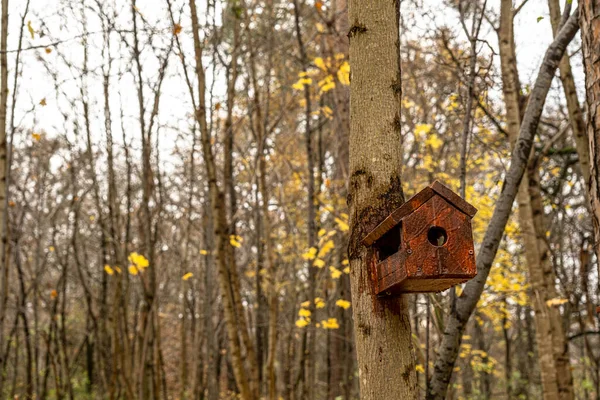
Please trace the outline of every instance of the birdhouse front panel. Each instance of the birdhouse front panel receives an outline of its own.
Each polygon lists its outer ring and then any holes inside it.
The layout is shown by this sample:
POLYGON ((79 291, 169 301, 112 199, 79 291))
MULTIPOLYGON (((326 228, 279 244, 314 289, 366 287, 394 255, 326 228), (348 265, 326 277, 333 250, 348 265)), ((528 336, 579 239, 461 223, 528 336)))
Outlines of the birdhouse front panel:
POLYGON ((477 210, 449 189, 436 181, 424 189, 391 214, 363 240, 364 245, 373 247, 371 263, 373 273, 375 290, 379 295, 391 295, 407 292, 438 292, 473 278, 476 274, 476 270, 471 225, 471 220, 477 210))
POLYGON ((403 219, 402 224, 403 242, 402 246, 406 254, 404 262, 406 273, 406 277, 398 289, 404 292, 435 292, 444 290, 452 286, 463 282, 475 276, 476 272, 470 217, 459 211, 443 197, 434 195, 418 209, 403 219))

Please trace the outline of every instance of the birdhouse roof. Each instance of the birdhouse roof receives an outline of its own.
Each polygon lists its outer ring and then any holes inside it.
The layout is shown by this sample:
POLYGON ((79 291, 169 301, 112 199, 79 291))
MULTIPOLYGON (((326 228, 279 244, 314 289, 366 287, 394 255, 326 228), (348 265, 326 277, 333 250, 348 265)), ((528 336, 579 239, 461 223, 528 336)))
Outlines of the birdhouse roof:
POLYGON ((477 209, 447 187, 436 180, 431 184, 413 196, 401 206, 394 211, 372 231, 363 239, 363 244, 368 246, 372 244, 395 226, 400 223, 403 218, 415 211, 436 194, 442 197, 460 211, 472 218, 476 214, 477 209))

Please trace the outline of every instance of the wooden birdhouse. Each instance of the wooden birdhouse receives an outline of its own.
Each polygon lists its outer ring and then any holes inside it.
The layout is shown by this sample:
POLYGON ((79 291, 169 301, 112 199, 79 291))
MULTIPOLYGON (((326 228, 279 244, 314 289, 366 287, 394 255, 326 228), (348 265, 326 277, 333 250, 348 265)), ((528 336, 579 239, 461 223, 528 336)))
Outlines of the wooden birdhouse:
POLYGON ((439 292, 475 277, 477 272, 476 268, 471 225, 471 220, 478 210, 440 182, 436 181, 410 199, 391 214, 363 239, 363 244, 372 248, 370 265, 376 293, 380 295, 396 295, 400 293, 439 292))

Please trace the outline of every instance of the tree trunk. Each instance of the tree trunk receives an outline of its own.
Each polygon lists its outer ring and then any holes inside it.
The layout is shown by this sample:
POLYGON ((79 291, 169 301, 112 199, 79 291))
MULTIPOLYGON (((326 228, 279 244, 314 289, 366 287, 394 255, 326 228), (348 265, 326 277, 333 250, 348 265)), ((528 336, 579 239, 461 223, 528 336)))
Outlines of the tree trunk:
MULTIPOLYGON (((597 0, 582 0, 580 4, 581 11, 580 18, 582 44, 585 78, 587 113, 587 131, 589 143, 590 159, 590 175, 588 183, 594 230, 594 249, 597 257, 600 261, 600 141, 600 65, 597 61, 600 57, 600 5, 597 0)), ((597 268, 600 274, 600 262, 597 268)))
MULTIPOLYGON (((7 133, 6 123, 8 92, 8 66, 7 55, 8 17, 8 0, 2 0, 2 8, 0 34, 0 238, 0 292, 2 295, 0 298, 0 349, 3 348, 4 328, 4 324, 6 308, 6 304, 4 300, 7 296, 8 284, 8 269, 6 268, 7 222, 6 214, 7 206, 7 179, 6 173, 8 168, 7 157, 7 133)), ((4 381, 4 374, 0 374, 0 393, 2 393, 4 381)), ((0 367, 4 366, 6 360, 0 359, 0 367)))
POLYGON ((237 385, 243 400, 254 400, 257 396, 256 382, 250 377, 257 371, 249 373, 245 369, 239 332, 242 334, 248 355, 248 363, 252 366, 255 361, 255 357, 252 348, 249 344, 248 333, 244 315, 238 315, 242 304, 236 300, 236 295, 239 296, 239 285, 236 281, 236 271, 231 270, 227 264, 230 252, 227 246, 229 245, 224 193, 217 184, 217 170, 212 148, 210 134, 206 119, 205 88, 205 77, 202 62, 203 49, 199 33, 199 23, 195 0, 189 0, 191 14, 195 56, 195 70, 198 82, 198 105, 195 111, 195 116, 200 128, 202 148, 207 176, 210 204, 214 221, 214 230, 216 259, 220 290, 222 295, 226 329, 228 334, 232 367, 237 385))
POLYGON ((373 253, 361 244, 363 237, 404 201, 401 183, 402 149, 400 126, 401 77, 400 72, 399 33, 400 1, 365 0, 350 0, 349 5, 349 19, 352 23, 349 32, 352 66, 350 112, 350 173, 348 202, 350 210, 351 234, 349 245, 349 257, 351 268, 351 288, 361 399, 417 399, 417 383, 410 323, 406 297, 387 299, 378 298, 374 290, 371 273, 373 253))
MULTIPOLYGON (((582 174, 586 183, 589 181, 590 173, 590 160, 589 145, 582 110, 577 96, 577 92, 571 68, 570 59, 569 55, 565 53, 559 65, 559 71, 565 97, 574 140, 579 158, 579 162, 582 174)), ((554 37, 559 32, 561 20, 561 13, 559 0, 548 0, 551 21, 554 37)), ((570 6, 570 1, 566 2, 568 12, 570 6)))
MULTIPOLYGON (((544 213, 541 201, 534 202, 535 197, 541 199, 540 187, 534 183, 539 179, 538 168, 529 168, 529 179, 523 179, 517 195, 519 223, 521 230, 521 235, 533 293, 532 303, 535 311, 536 339, 538 347, 540 369, 542 380, 542 390, 545 399, 558 399, 561 392, 567 398, 572 398, 572 378, 568 363, 562 362, 566 343, 558 309, 546 306, 546 301, 556 297, 554 285, 556 278, 552 266, 549 249, 543 241, 538 241, 539 232, 543 232, 545 239, 546 225, 543 217, 544 213), (530 188, 530 180, 534 185, 530 188), (557 370, 560 364, 561 370, 557 370)), ((507 112, 507 120, 509 139, 514 146, 519 134, 521 119, 520 103, 522 105, 521 90, 518 75, 514 37, 512 0, 502 0, 499 35, 501 64, 504 100, 507 112)))
MULTIPOLYGON (((317 213, 315 205, 314 157, 313 152, 311 121, 312 119, 312 99, 310 85, 304 85, 305 119, 305 141, 307 161, 307 248, 317 248, 317 242, 316 217, 317 213)), ((315 321, 308 326, 308 351, 306 360, 307 370, 307 377, 305 384, 307 388, 309 400, 315 400, 316 396, 316 374, 317 370, 316 337, 317 333, 315 321)), ((309 62, 303 37, 301 30, 300 5, 298 0, 293 0, 294 10, 295 31, 299 50, 302 73, 306 74, 309 67, 309 62)), ((314 300, 316 297, 316 281, 317 269, 309 264, 309 296, 310 304, 309 309, 313 319, 316 319, 316 309, 314 300)))
MULTIPOLYGON (((563 320, 558 307, 547 306, 547 301, 559 297, 555 285, 557 280, 551 256, 552 256, 548 243, 546 233, 550 229, 545 217, 540 182, 539 165, 536 161, 530 167, 528 172, 529 178, 528 182, 529 194, 538 251, 540 256, 538 269, 536 273, 536 283, 532 282, 532 290, 535 298, 534 307, 536 320, 541 319, 546 320, 549 327, 549 335, 551 342, 551 353, 556 375, 552 379, 556 381, 559 399, 570 400, 575 398, 572 375, 568 351, 569 347, 563 324, 563 320)), ((540 360, 542 357, 541 350, 538 349, 540 360)), ((543 340, 548 340, 547 335, 543 340)), ((540 339, 538 334, 538 344, 540 339)))

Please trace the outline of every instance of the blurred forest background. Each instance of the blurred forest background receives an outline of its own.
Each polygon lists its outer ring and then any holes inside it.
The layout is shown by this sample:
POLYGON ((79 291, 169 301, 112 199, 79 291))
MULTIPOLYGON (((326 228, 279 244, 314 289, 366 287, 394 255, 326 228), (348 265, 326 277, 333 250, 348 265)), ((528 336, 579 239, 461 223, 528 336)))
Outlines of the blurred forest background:
MULTIPOLYGON (((359 399, 350 287, 348 187, 349 170, 350 98, 349 20, 346 0, 2 0, 0 128, 0 218, 3 234, 0 268, 0 398, 6 399, 359 399)), ((515 206, 477 306, 465 329, 446 395, 449 399, 539 399, 556 388, 561 398, 600 399, 600 334, 595 305, 600 304, 590 204, 586 187, 591 164, 585 122, 581 41, 578 34, 569 47, 550 89, 534 144, 534 151, 515 206)), ((473 221, 476 250, 483 239, 502 188, 522 115, 544 52, 558 30, 563 10, 575 10, 570 1, 548 0, 440 1, 402 0, 400 17, 402 77, 401 123, 404 191, 406 199, 437 178, 463 196, 480 210, 473 221)), ((454 299, 461 294, 461 286, 443 293, 407 295, 418 387, 425 397, 454 299)))

